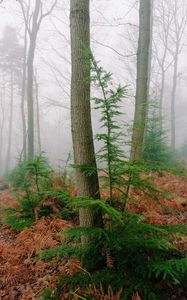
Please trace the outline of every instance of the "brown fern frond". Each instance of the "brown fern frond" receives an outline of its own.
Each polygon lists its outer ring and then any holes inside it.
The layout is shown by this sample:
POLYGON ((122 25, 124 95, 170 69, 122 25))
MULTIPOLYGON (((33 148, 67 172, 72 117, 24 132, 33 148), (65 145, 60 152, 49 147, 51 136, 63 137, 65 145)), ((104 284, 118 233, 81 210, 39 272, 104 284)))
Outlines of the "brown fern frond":
MULTIPOLYGON (((93 296, 93 299, 96 300, 120 300, 122 293, 123 289, 122 288, 118 291, 115 293, 110 285, 108 287, 107 292, 105 292, 103 287, 101 283, 100 282, 100 286, 98 289, 94 284, 90 284, 88 288, 87 288, 85 292, 82 292, 81 295, 79 290, 79 293, 77 292, 78 295, 85 296, 93 296)), ((82 299, 81 297, 80 299, 82 299)))
POLYGON ((142 299, 139 294, 138 292, 134 292, 132 296, 132 300, 142 300, 142 299))
POLYGON ((106 251, 106 262, 107 268, 112 269, 114 267, 114 263, 113 258, 110 251, 106 251))
POLYGON ((65 265, 64 266, 64 270, 66 275, 71 276, 76 273, 81 271, 82 270, 80 261, 77 259, 69 259, 65 265))

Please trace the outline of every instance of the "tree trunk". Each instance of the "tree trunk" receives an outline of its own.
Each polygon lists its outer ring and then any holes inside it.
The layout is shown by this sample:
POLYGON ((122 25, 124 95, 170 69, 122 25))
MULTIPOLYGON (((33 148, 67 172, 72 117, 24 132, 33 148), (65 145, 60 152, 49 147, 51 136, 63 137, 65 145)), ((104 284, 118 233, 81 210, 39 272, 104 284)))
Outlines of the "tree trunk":
POLYGON ((34 155, 34 114, 33 95, 33 72, 34 52, 34 45, 31 44, 35 42, 30 41, 30 46, 28 54, 27 69, 28 67, 27 82, 27 99, 28 119, 28 159, 32 159, 34 155))
POLYGON ((26 27, 25 25, 24 43, 24 52, 22 77, 22 83, 21 100, 21 108, 22 126, 22 148, 23 160, 26 160, 27 156, 26 145, 27 134, 26 125, 25 108, 26 83, 26 72, 27 68, 26 64, 27 58, 26 59, 27 49, 27 32, 26 27))
POLYGON ((28 114, 28 159, 32 159, 34 155, 34 113, 33 94, 33 90, 34 70, 34 66, 33 68, 36 45, 37 34, 39 29, 40 24, 38 24, 38 19, 40 11, 41 4, 41 0, 36 0, 35 3, 35 7, 33 15, 33 19, 32 28, 29 34, 30 39, 30 43, 28 52, 27 65, 27 94, 28 114))
POLYGON ((150 33, 150 27, 151 5, 151 0, 140 0, 139 21, 140 25, 139 26, 139 36, 137 58, 137 70, 136 93, 136 98, 134 119, 132 139, 131 158, 132 161, 136 161, 141 159, 143 150, 144 132, 146 122, 148 93, 148 81, 149 59, 150 33))
POLYGON ((40 114, 39 99, 39 94, 38 90, 39 90, 37 79, 37 75, 35 75, 35 88, 36 104, 36 111, 37 131, 38 148, 38 152, 41 153, 41 141, 40 126, 40 114))
POLYGON ((161 71, 161 78, 162 76, 161 83, 161 88, 160 92, 159 105, 159 116, 160 128, 162 131, 163 123, 162 117, 163 103, 164 95, 165 79, 165 73, 164 66, 162 66, 161 71))
POLYGON ((1 106, 1 114, 0 131, 0 175, 4 174, 3 173, 3 164, 2 159, 3 143, 4 145, 3 140, 4 123, 5 119, 5 111, 3 101, 4 103, 5 95, 5 87, 3 83, 3 87, 1 89, 0 108, 1 106))
MULTIPOLYGON (((90 96, 90 82, 86 81, 90 76, 90 67, 88 61, 87 54, 90 50, 90 28, 89 5, 89 0, 71 0, 70 9, 71 48, 72 73, 71 78, 71 119, 72 133, 74 157, 74 163, 80 165, 85 165, 96 170, 93 175, 86 176, 81 168, 76 168, 76 181, 77 191, 79 196, 86 196, 94 198, 99 198, 99 187, 94 148, 91 119, 90 96)), ((91 226, 95 225, 94 216, 94 211, 90 208, 82 208, 80 211, 80 226, 91 226)))
POLYGON ((12 137, 12 133, 13 117, 13 110, 14 94, 14 83, 13 74, 13 70, 11 70, 11 95, 10 112, 9 124, 8 141, 7 152, 6 161, 5 172, 7 173, 9 169, 10 162, 11 156, 11 151, 12 137))
POLYGON ((178 55, 179 53, 178 44, 177 42, 175 56, 174 61, 174 65, 173 82, 172 90, 171 105, 171 147, 174 151, 175 149, 176 144, 175 137, 176 139, 175 128, 175 102, 176 96, 177 84, 178 66, 178 55))
POLYGON ((152 58, 153 42, 153 30, 154 18, 153 14, 154 8, 154 4, 153 0, 150 0, 151 4, 150 5, 151 9, 150 20, 150 36, 149 49, 149 53, 148 70, 148 80, 147 84, 148 88, 148 95, 150 101, 150 93, 151 95, 150 90, 151 85, 152 69, 152 58))

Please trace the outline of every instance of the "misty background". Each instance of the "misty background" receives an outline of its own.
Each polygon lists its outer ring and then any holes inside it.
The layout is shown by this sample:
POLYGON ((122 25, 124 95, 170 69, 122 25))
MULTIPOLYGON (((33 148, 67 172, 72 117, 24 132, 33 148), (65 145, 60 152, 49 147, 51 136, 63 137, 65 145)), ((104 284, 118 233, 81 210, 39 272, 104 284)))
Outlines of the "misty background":
MULTIPOLYGON (((34 66, 37 83, 35 88, 35 109, 38 113, 41 144, 39 146, 38 131, 35 135, 35 147, 37 152, 41 150, 45 152, 51 163, 56 166, 62 167, 72 149, 70 115, 70 43, 69 20, 69 0, 59 0, 51 15, 43 20, 38 34, 34 66), (36 97, 36 86, 38 90, 38 103, 36 97)), ((171 136, 171 102, 173 87, 173 78, 175 59, 176 36, 175 31, 177 22, 183 21, 181 27, 179 51, 177 56, 178 60, 176 94, 175 98, 176 106, 175 116, 176 126, 176 148, 180 149, 187 139, 187 120, 186 116, 187 108, 187 57, 186 53, 187 23, 187 14, 186 5, 183 0, 177 1, 178 5, 177 11, 174 4, 177 0, 157 0, 154 6, 153 20, 152 59, 151 67, 150 98, 159 99, 162 92, 163 102, 163 122, 167 135, 168 144, 170 144, 171 136)), ((104 69, 113 74, 113 80, 114 84, 128 85, 128 94, 123 104, 124 122, 131 124, 133 120, 136 80, 136 56, 138 40, 138 1, 130 0, 92 0, 91 5, 91 37, 92 49, 96 59, 104 69)), ((21 78, 20 61, 23 54, 24 33, 25 27, 23 17, 19 3, 15 1, 4 0, 0 5, 0 143, 0 175, 4 174, 7 170, 12 168, 20 157, 23 146, 22 142, 21 101, 21 78), (9 63, 14 65, 16 71, 11 78, 9 63), (7 152, 10 145, 10 156, 7 163, 7 152), (10 122, 12 114, 12 131, 10 137, 10 122), (13 93, 13 101, 12 101, 11 93, 13 93), (13 91, 10 89, 13 84, 13 91)), ((100 127, 98 112, 93 109, 93 127, 95 134, 100 127)), ((46 0, 43 7, 47 9, 53 1, 46 0)), ((92 94, 97 92, 93 87, 92 94)), ((25 112, 26 110, 26 98, 25 100, 25 112)))

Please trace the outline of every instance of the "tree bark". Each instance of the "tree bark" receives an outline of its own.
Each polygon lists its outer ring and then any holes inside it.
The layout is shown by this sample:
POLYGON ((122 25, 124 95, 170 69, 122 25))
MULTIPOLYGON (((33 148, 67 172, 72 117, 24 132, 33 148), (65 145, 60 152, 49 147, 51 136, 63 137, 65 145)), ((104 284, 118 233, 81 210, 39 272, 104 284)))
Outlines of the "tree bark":
POLYGON ((132 139, 131 156, 131 161, 137 161, 141 159, 143 150, 144 132, 146 121, 147 110, 148 94, 148 83, 149 57, 150 35, 150 27, 151 5, 151 0, 140 0, 139 21, 139 36, 137 58, 137 69, 136 92, 136 98, 134 119, 132 139))
MULTIPOLYGON (((71 122, 74 157, 74 163, 80 165, 85 165, 96 170, 93 174, 87 177, 81 168, 76 168, 76 181, 77 191, 79 196, 86 196, 99 199, 99 187, 94 148, 91 118, 90 95, 90 82, 86 81, 86 79, 90 78, 90 66, 89 66, 87 54, 90 50, 90 29, 89 0, 71 0, 70 5, 70 19, 71 41, 71 60, 72 64, 71 87, 71 122)), ((80 211, 80 226, 94 226, 95 224, 93 208, 82 208, 80 211)))

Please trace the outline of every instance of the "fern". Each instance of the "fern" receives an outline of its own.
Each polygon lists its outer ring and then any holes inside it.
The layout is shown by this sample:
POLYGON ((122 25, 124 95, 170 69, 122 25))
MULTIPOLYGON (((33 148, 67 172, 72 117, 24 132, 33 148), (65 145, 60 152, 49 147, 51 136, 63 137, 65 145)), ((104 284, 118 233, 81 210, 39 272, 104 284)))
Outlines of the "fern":
MULTIPOLYGON (((76 215, 74 211, 68 207, 67 200, 70 197, 67 192, 62 190, 58 191, 52 190, 52 182, 50 176, 53 172, 51 167, 50 167, 46 158, 43 154, 42 154, 35 157, 31 160, 20 162, 10 175, 10 179, 14 185, 15 189, 15 195, 18 201, 17 207, 13 209, 9 208, 4 208, 5 212, 5 215, 2 221, 7 225, 18 231, 20 231, 25 227, 31 226, 35 219, 35 209, 40 203, 44 199, 48 197, 58 199, 62 199, 64 204, 64 210, 61 215, 65 218, 76 218, 76 215), (20 188, 22 192, 20 194, 20 188)), ((50 214, 51 211, 43 208, 43 212, 41 208, 41 215, 45 215, 50 214)))
POLYGON ((112 281, 112 288, 116 291, 123 286, 123 299, 128 299, 135 289, 145 299, 164 299, 168 291, 167 284, 171 284, 174 290, 176 284, 181 287, 185 287, 185 280, 187 273, 186 264, 187 262, 183 252, 179 250, 170 242, 171 238, 171 234, 175 235, 178 230, 184 232, 186 228, 173 225, 173 234, 170 226, 161 226, 148 224, 144 217, 134 214, 116 211, 114 214, 115 208, 108 209, 108 205, 105 201, 88 199, 78 198, 77 207, 81 207, 81 202, 83 207, 90 206, 97 206, 101 207, 103 211, 103 216, 107 213, 110 223, 110 227, 106 222, 104 228, 81 228, 83 227, 72 228, 66 231, 66 235, 71 243, 71 245, 64 245, 58 249, 46 250, 41 254, 40 258, 56 257, 57 258, 75 256, 81 260, 84 268, 91 273, 91 277, 94 284, 98 285, 98 277, 104 288, 108 283, 107 278, 109 272, 115 276, 112 281), (90 236, 88 243, 82 247, 80 242, 82 234, 90 236), (112 268, 107 268, 108 264, 108 254, 110 254, 110 260, 112 263, 112 268), (156 285, 162 281, 162 290, 157 291, 156 285))

